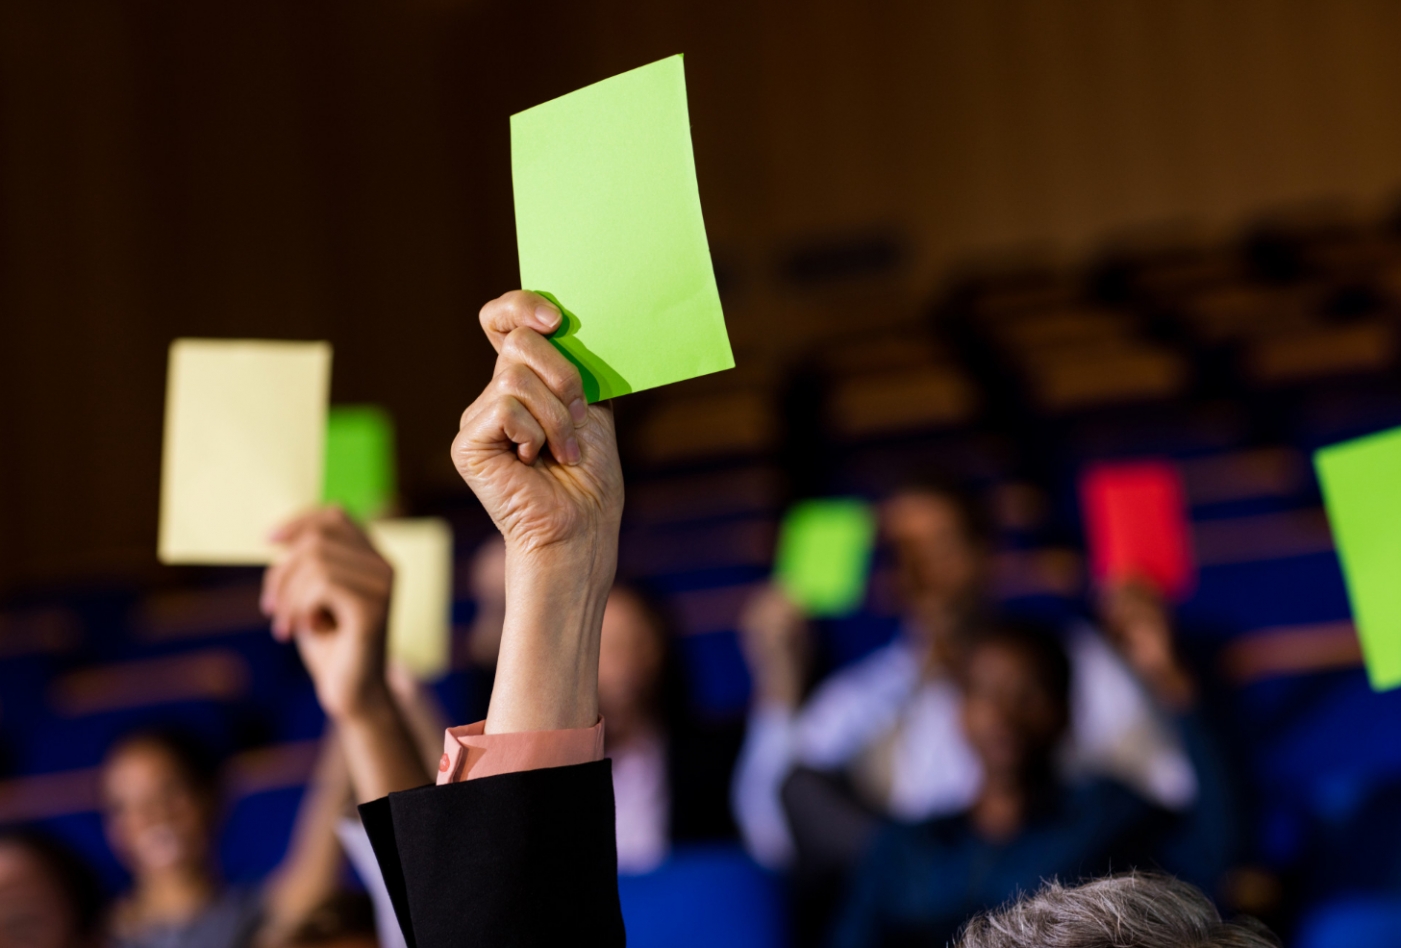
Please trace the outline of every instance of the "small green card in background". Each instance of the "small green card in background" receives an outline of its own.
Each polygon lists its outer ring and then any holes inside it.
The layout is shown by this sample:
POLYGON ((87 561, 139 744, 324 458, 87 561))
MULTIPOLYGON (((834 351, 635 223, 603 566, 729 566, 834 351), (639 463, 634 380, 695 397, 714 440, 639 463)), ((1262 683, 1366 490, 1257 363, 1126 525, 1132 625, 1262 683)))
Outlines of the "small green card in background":
POLYGON ((1323 448, 1315 453, 1315 464, 1335 545, 1343 570, 1354 619, 1372 688, 1379 691, 1401 686, 1401 429, 1396 429, 1323 448))
POLYGON ((780 531, 774 574, 781 588, 809 615, 820 617, 840 616, 855 611, 864 599, 876 534, 876 517, 870 505, 859 499, 838 498, 806 501, 793 506, 785 517, 780 531))
POLYGON ((358 520, 365 521, 384 515, 392 504, 396 490, 393 422, 387 412, 375 405, 332 406, 327 418, 323 496, 324 502, 339 505, 358 520))
POLYGON ((511 129, 514 198, 522 287, 549 295, 566 313, 565 323, 551 341, 581 370, 590 403, 734 367, 705 232, 692 150, 682 58, 678 55, 610 78, 512 116, 511 129))

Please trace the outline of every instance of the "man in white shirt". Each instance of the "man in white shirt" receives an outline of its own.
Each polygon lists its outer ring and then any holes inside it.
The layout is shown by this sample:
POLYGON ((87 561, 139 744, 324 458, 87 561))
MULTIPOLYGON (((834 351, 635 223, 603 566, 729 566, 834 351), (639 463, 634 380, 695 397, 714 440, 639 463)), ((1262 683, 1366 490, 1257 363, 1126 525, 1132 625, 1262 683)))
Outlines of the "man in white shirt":
MULTIPOLYGON (((956 487, 932 481, 904 488, 882 504, 882 528, 895 553, 902 614, 901 632, 894 641, 830 676, 800 705, 808 636, 807 621, 776 587, 761 590, 747 606, 740 629, 755 690, 749 726, 732 785, 732 805, 751 855, 770 868, 788 867, 795 858, 794 838, 780 796, 784 781, 797 767, 841 775, 867 809, 911 822, 958 811, 972 803, 982 776, 959 726, 958 688, 953 676, 961 646, 987 619, 987 584, 991 566, 990 532, 978 507, 956 487)), ((1065 770, 1111 775, 1166 808, 1181 809, 1194 801, 1197 781, 1184 751, 1112 645, 1090 625, 1069 629, 1065 641, 1073 665, 1072 722, 1062 759, 1065 770)), ((1112 633, 1132 640, 1134 623, 1167 621, 1163 611, 1145 591, 1132 588, 1114 591, 1112 633)))

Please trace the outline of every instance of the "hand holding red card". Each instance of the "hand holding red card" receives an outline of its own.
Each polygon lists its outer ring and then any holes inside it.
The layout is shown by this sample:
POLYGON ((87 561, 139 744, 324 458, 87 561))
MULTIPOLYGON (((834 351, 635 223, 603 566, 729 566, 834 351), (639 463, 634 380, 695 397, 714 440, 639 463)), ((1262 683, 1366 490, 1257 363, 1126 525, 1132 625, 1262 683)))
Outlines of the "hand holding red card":
POLYGON ((1195 565, 1192 552, 1185 494, 1177 467, 1166 461, 1134 461, 1096 464, 1086 470, 1080 480, 1080 497, 1092 577, 1099 586, 1135 580, 1149 581, 1162 595, 1181 600, 1195 584, 1195 565))

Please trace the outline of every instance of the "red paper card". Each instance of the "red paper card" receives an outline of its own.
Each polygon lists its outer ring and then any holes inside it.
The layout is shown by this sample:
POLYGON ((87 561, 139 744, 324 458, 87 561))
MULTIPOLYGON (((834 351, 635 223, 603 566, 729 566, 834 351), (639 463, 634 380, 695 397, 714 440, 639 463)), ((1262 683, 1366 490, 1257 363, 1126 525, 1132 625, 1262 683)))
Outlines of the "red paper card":
POLYGON ((1163 460, 1095 464, 1083 473, 1080 483, 1080 496, 1092 577, 1100 584, 1138 578, 1152 582, 1161 594, 1182 599, 1196 583, 1185 494, 1177 467, 1163 460))

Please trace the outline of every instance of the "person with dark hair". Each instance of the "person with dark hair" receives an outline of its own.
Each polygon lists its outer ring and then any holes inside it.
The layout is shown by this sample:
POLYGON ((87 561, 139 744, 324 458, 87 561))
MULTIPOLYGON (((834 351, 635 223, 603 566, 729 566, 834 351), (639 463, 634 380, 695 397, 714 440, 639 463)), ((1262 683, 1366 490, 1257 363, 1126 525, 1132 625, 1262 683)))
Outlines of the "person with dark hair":
MULTIPOLYGON (((831 675, 802 700, 810 628, 806 618, 775 585, 762 588, 749 602, 741 618, 741 638, 753 683, 752 711, 732 790, 735 812, 750 852, 772 868, 796 866, 804 875, 838 876, 863 850, 865 825, 793 826, 794 812, 783 807, 781 789, 795 769, 836 777, 870 812, 912 821, 956 812, 971 804, 982 781, 979 763, 958 725, 959 687, 952 673, 967 642, 993 619, 988 590, 993 569, 990 518, 967 492, 940 478, 927 477, 907 482, 880 506, 881 530, 893 553, 901 619, 900 632, 891 643, 831 675), (796 837, 819 842, 822 852, 815 869, 796 837)), ((1084 622, 1067 629, 1065 639, 1075 674, 1070 702, 1072 714, 1060 763, 1068 771, 1111 775, 1169 809, 1188 806, 1196 794, 1196 778, 1178 739, 1104 634, 1084 622)))
POLYGON ((1058 772, 1055 756, 1070 716, 1072 666, 1054 632, 1025 625, 1003 624, 986 629, 968 647, 960 675, 962 728, 984 775, 978 795, 964 812, 915 824, 890 823, 878 832, 863 859, 832 940, 839 948, 947 942, 969 916, 1004 902, 1050 878, 1081 879, 1141 866, 1160 867, 1209 886, 1223 869, 1234 833, 1221 765, 1194 711, 1196 700, 1191 681, 1166 648, 1134 666, 1148 688, 1175 719, 1201 780, 1196 804, 1180 813, 1167 812, 1118 782, 1104 777, 1068 781, 1058 772))
POLYGON ((103 943, 101 932, 105 901, 99 881, 90 867, 70 848, 53 837, 36 829, 20 827, 0 830, 0 946, 7 948, 99 948, 103 943))
POLYGON ((269 881, 262 887, 226 886, 215 867, 215 834, 219 813, 217 765, 200 742, 175 729, 138 731, 116 742, 108 751, 100 777, 106 835, 113 852, 132 875, 131 889, 116 902, 110 921, 111 936, 120 948, 238 948, 255 944, 275 944, 336 887, 342 858, 333 825, 349 794, 336 747, 323 743, 322 757, 301 806, 288 853, 269 881))

